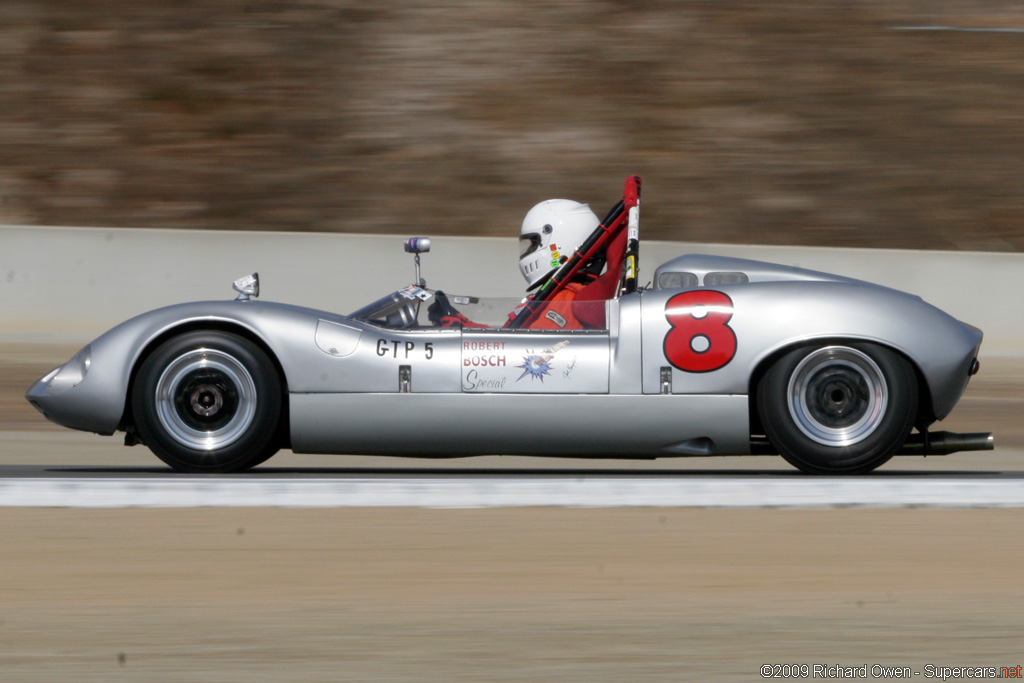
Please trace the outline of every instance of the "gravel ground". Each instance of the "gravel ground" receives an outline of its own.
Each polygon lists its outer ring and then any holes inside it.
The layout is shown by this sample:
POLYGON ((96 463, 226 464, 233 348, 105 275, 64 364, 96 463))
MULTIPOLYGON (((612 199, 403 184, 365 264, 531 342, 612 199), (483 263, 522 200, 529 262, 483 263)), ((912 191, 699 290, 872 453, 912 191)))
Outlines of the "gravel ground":
POLYGON ((925 666, 1016 666, 1024 649, 1024 581, 1020 578, 1022 510, 575 510, 561 509, 441 510, 391 509, 274 510, 261 509, 89 510, 8 509, 0 532, 5 564, 0 590, 0 676, 3 680, 262 681, 758 680, 761 664, 910 666, 924 677, 925 666))

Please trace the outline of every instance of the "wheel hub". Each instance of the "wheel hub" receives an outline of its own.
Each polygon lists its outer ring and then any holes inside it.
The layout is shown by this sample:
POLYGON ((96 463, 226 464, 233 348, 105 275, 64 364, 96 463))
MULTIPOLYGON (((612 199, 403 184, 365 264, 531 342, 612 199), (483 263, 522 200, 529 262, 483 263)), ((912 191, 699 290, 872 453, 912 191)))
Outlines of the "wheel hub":
POLYGON ((190 403, 193 411, 198 415, 202 417, 209 417, 214 415, 220 410, 223 405, 223 395, 217 387, 210 385, 201 385, 190 395, 190 403))
POLYGON ((888 390, 881 370, 871 358, 859 350, 847 347, 826 347, 812 352, 800 362, 793 372, 788 389, 788 407, 797 426, 806 436, 823 445, 840 447, 852 445, 863 440, 876 430, 884 417, 888 398, 888 390))
POLYGON ((226 447, 241 437, 255 417, 256 393, 254 380, 244 365, 231 355, 212 349, 197 349, 183 354, 169 364, 157 383, 157 413, 160 421, 174 439, 186 447, 207 451, 226 447))
POLYGON ((179 386, 175 400, 176 407, 186 422, 195 421, 197 425, 209 428, 211 424, 219 420, 228 419, 233 415, 238 406, 238 393, 229 377, 222 372, 203 370, 187 374, 179 386))
POLYGON ((846 427, 862 417, 870 402, 870 398, 866 384, 861 377, 843 368, 821 371, 812 378, 807 389, 810 399, 807 403, 812 416, 824 425, 834 428, 846 427))

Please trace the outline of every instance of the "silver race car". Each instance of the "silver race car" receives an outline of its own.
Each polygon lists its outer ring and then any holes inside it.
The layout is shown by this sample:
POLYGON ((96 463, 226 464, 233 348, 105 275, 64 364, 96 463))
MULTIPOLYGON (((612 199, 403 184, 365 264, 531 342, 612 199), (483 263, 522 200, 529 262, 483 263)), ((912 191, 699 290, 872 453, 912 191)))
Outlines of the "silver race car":
POLYGON ((851 474, 869 472, 897 454, 937 454, 993 448, 992 435, 927 431, 951 412, 977 368, 982 333, 912 295, 849 278, 743 259, 689 255, 659 265, 647 290, 636 286, 640 179, 631 178, 624 197, 585 242, 525 304, 445 295, 426 286, 419 274, 420 256, 430 245, 423 237, 405 243, 417 262, 414 283, 348 315, 260 301, 256 274, 235 282, 238 298, 182 304, 147 312, 108 331, 28 389, 26 398, 49 419, 63 426, 108 435, 123 431, 126 445, 143 443, 175 470, 190 472, 233 472, 259 465, 283 447, 302 453, 369 454, 434 457, 504 454, 606 458, 779 454, 802 471, 818 474, 851 474), (624 262, 605 266, 622 274, 611 298, 585 303, 599 307, 603 323, 592 329, 538 329, 532 324, 575 276, 608 252, 608 244, 628 233, 624 262), (454 317, 468 324, 442 325, 454 317))

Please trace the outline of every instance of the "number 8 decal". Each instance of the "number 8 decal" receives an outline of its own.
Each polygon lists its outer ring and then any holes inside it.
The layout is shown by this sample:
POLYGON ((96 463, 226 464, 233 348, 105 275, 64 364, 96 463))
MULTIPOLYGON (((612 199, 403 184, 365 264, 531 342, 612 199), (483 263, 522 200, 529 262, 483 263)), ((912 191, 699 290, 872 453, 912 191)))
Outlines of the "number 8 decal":
POLYGON ((737 348, 737 339, 735 333, 728 323, 733 317, 734 307, 731 298, 723 292, 708 290, 695 290, 678 294, 669 299, 665 308, 665 315, 671 327, 664 340, 664 353, 671 365, 686 372, 701 373, 717 370, 728 364, 734 358, 737 348))

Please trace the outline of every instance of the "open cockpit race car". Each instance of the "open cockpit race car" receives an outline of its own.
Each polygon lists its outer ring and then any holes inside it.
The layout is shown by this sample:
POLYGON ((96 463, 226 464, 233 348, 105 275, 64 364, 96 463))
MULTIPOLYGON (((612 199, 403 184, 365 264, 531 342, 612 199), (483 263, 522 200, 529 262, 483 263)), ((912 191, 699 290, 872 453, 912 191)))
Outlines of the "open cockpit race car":
POLYGON ((492 454, 608 458, 780 454, 801 471, 817 474, 856 474, 871 471, 897 454, 936 455, 993 448, 992 435, 930 432, 928 427, 949 415, 976 371, 982 333, 912 295, 849 278, 743 259, 688 254, 659 265, 648 288, 638 288, 640 181, 627 178, 624 197, 572 254, 550 251, 552 271, 524 302, 488 300, 430 290, 420 276, 420 254, 429 250, 429 239, 415 238, 405 244, 416 260, 415 282, 347 316, 260 300, 257 275, 236 281, 237 299, 179 304, 139 315, 102 335, 30 387, 25 397, 50 420, 71 428, 109 435, 123 430, 127 446, 142 442, 174 469, 187 472, 233 472, 257 466, 283 447, 302 453, 451 457, 492 454), (564 325, 569 314, 581 323, 564 325))

